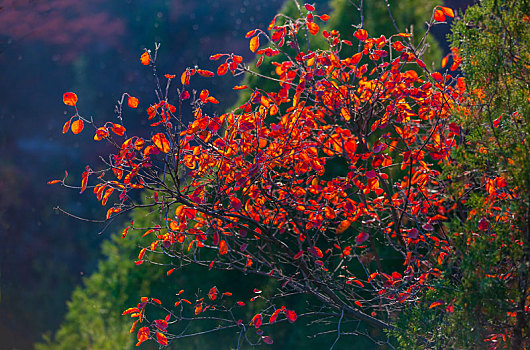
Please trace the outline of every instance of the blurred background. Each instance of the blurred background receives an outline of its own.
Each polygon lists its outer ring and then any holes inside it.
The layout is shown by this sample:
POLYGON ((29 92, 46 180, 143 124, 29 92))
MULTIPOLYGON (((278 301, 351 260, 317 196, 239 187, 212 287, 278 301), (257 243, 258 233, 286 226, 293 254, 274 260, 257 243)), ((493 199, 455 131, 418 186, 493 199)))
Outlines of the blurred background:
MULTIPOLYGON (((179 74, 187 67, 197 65, 204 69, 216 69, 209 61, 210 54, 235 52, 249 61, 253 59, 244 33, 255 28, 266 28, 284 0, 112 0, 79 1, 75 0, 0 0, 0 307, 0 349, 32 349, 35 342, 41 340, 43 334, 53 335, 63 320, 74 288, 95 270, 102 256, 101 245, 114 232, 119 231, 123 222, 115 222, 109 227, 77 220, 53 210, 57 206, 83 218, 102 219, 105 211, 89 191, 80 195, 78 191, 47 185, 49 180, 62 178, 66 169, 69 173, 69 184, 79 185, 81 174, 87 164, 98 164, 98 155, 108 150, 104 144, 93 141, 91 132, 86 131, 77 136, 61 133, 63 123, 73 115, 73 109, 63 104, 62 93, 73 90, 79 97, 78 108, 81 115, 101 123, 115 120, 114 106, 125 91, 140 99, 139 109, 125 111, 124 124, 132 133, 146 125, 145 110, 155 99, 151 70, 140 64, 139 58, 144 48, 153 49, 155 42, 161 43, 158 62, 159 73, 179 74)), ((219 112, 234 104, 238 97, 231 89, 241 78, 226 77, 194 80, 193 87, 198 90, 206 88, 220 101, 219 112)), ((326 0, 317 1, 317 13, 323 14, 332 9, 326 0)), ((447 6, 462 7, 471 1, 446 2, 447 6)), ((436 32, 442 42, 448 26, 436 32)))

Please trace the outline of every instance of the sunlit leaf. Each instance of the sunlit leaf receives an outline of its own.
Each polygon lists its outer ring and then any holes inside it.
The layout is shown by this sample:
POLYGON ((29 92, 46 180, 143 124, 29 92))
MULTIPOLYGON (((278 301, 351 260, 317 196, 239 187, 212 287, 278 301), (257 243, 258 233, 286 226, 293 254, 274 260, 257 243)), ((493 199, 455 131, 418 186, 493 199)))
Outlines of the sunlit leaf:
POLYGON ((77 96, 75 93, 71 92, 67 92, 63 94, 63 100, 64 104, 72 106, 75 106, 78 100, 77 96))
POLYGON ((139 103, 139 100, 137 98, 130 96, 128 98, 128 106, 132 108, 137 108, 139 103))
POLYGON ((157 342, 161 345, 166 346, 168 344, 167 339, 167 338, 163 333, 157 332, 156 335, 157 342))
POLYGON ((312 22, 308 22, 307 24, 310 34, 315 35, 319 32, 319 27, 316 23, 312 22))
POLYGON ((148 52, 147 51, 143 53, 140 58, 141 64, 145 65, 149 65, 151 58, 148 52))
POLYGON ((83 121, 80 119, 76 119, 78 120, 74 120, 71 125, 71 129, 74 134, 79 134, 83 129, 83 121))
POLYGON ((443 11, 441 10, 435 10, 434 15, 434 19, 437 21, 441 22, 445 21, 445 15, 443 11))
POLYGON ((137 335, 138 342, 137 342, 136 346, 138 346, 142 343, 149 339, 150 331, 151 330, 147 327, 143 327, 139 329, 137 335))
POLYGON ((251 51, 254 52, 258 49, 259 45, 259 36, 255 36, 250 40, 250 44, 249 46, 251 51))
POLYGON ((169 141, 168 141, 163 133, 158 133, 154 135, 153 134, 152 140, 155 145, 159 151, 165 153, 169 152, 170 148, 170 146, 169 141))

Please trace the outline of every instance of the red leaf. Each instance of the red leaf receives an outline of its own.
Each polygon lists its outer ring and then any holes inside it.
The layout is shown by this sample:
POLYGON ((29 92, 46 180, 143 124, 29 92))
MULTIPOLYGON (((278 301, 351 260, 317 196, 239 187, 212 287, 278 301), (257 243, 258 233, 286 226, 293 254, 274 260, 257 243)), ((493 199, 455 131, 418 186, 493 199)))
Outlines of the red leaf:
POLYGON ((441 10, 435 10, 434 15, 434 19, 437 21, 441 22, 445 21, 445 15, 443 11, 441 10))
POLYGON ((326 14, 324 14, 320 16, 320 19, 325 22, 329 20, 330 18, 330 16, 326 14))
POLYGON ((217 288, 215 286, 211 288, 208 293, 208 298, 213 301, 214 300, 216 300, 218 292, 217 288))
POLYGON ((270 345, 273 344, 273 339, 271 337, 267 336, 262 336, 262 339, 265 343, 270 345))
POLYGON ((167 337, 163 334, 159 332, 156 333, 157 342, 162 345, 166 346, 168 344, 167 341, 167 337))
POLYGON ((361 41, 365 41, 367 39, 368 35, 367 31, 363 29, 358 29, 354 34, 354 35, 357 39, 361 41))
POLYGON ((286 316, 286 317, 290 323, 294 323, 296 321, 297 317, 297 315, 295 311, 291 310, 284 309, 284 313, 286 316))
POLYGON ((149 339, 150 331, 148 327, 143 327, 139 329, 137 335, 138 343, 135 345, 138 346, 145 341, 149 339))
POLYGON ((225 62, 225 63, 219 66, 217 70, 217 74, 220 76, 225 75, 228 70, 228 63, 225 62))
POLYGON ((274 311, 269 320, 270 325, 271 324, 275 322, 277 318, 277 317, 281 310, 279 309, 278 309, 274 311))
POLYGON ((222 239, 219 245, 219 253, 222 255, 227 254, 228 250, 228 246, 226 242, 223 240, 222 239))
POLYGON ((209 91, 207 90, 202 90, 199 97, 200 97, 200 98, 203 103, 207 101, 206 100, 209 94, 209 91))
POLYGON ((308 4, 304 4, 305 7, 307 11, 314 11, 315 9, 316 8, 312 5, 308 4))
POLYGON ((308 252, 309 252, 316 257, 321 258, 323 257, 323 253, 322 252, 318 247, 314 246, 308 248, 308 252))
POLYGON ((356 236, 355 241, 358 244, 360 244, 367 240, 369 238, 369 234, 365 232, 361 232, 356 236))
POLYGON ((397 41, 393 43, 392 44, 393 48, 397 51, 400 52, 406 47, 401 43, 403 42, 397 41))
POLYGON ((263 317, 262 316, 261 314, 256 314, 253 318, 250 324, 255 326, 255 328, 259 328, 261 326, 263 317))
POLYGON ((71 92, 67 92, 63 94, 63 100, 64 104, 72 106, 75 106, 78 100, 77 96, 75 93, 71 92))
POLYGON ((128 103, 129 107, 133 108, 137 108, 139 103, 139 100, 137 98, 130 96, 128 98, 128 103))

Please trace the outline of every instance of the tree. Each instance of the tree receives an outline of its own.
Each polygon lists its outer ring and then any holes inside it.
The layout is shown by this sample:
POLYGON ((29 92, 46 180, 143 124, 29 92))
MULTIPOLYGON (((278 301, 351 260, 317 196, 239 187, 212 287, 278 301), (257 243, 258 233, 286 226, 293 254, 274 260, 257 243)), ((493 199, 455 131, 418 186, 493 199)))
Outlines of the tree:
MULTIPOLYGON (((101 127, 77 113, 75 93, 64 93, 63 101, 76 109, 76 114, 64 125, 63 132, 81 133, 85 125, 95 126, 95 140, 109 140, 117 152, 104 160, 105 169, 85 169, 80 192, 89 188, 89 178, 97 184, 90 186, 103 205, 115 197, 106 219, 140 208, 149 208, 156 217, 145 225, 132 225, 123 232, 124 237, 138 231, 151 240, 139 252, 137 264, 147 262, 165 267, 168 276, 190 263, 211 270, 228 270, 257 275, 280 283, 276 291, 255 290, 250 303, 260 308, 250 319, 241 310, 248 305, 229 290, 210 284, 194 294, 188 289, 178 293, 171 307, 156 298, 142 297, 139 304, 124 311, 134 319, 133 329, 137 329, 138 344, 154 338, 161 346, 195 334, 193 323, 211 324, 210 333, 233 329, 239 334, 236 345, 274 342, 262 327, 305 319, 318 323, 322 333, 335 333, 334 346, 343 336, 394 330, 397 315, 431 289, 430 285, 440 278, 442 272, 432 261, 442 261, 452 251, 451 238, 444 224, 451 200, 440 166, 450 162, 462 129, 448 118, 466 108, 465 81, 429 72, 420 55, 424 48, 415 46, 406 32, 388 38, 357 29, 354 44, 332 32, 324 33, 330 48, 300 53, 299 32, 305 39, 318 34, 326 15, 317 16, 314 7, 306 4, 307 16, 270 23, 270 35, 259 29, 249 32, 251 51, 277 58, 278 93, 253 88, 249 101, 233 112, 220 115, 210 114, 209 107, 219 102, 205 90, 198 93, 188 90, 191 79, 214 76, 213 72, 194 67, 183 72, 174 95, 175 75, 165 75, 163 84, 156 74, 157 49, 142 53, 141 62, 155 70, 157 102, 146 109, 154 129, 149 137, 128 136, 124 125, 108 122, 101 127), (302 294, 311 301, 304 310, 294 310, 289 302, 302 294), (190 101, 195 120, 187 126, 183 123, 183 103, 190 101), (341 46, 358 46, 360 50, 350 57, 341 57, 341 46), (141 202, 134 193, 141 189, 148 197, 141 202), (295 50, 294 56, 282 51, 285 44, 295 50), (269 46, 260 48, 260 41, 270 38, 269 46)), ((239 55, 218 53, 210 58, 221 62, 216 74, 249 72, 239 55)), ((118 105, 119 115, 139 105, 139 100, 126 93, 118 105)), ((453 16, 451 8, 436 7, 431 24, 453 16)), ((66 183, 66 179, 52 182, 66 183)))
POLYGON ((403 314, 401 338, 410 349, 413 343, 424 348, 414 340, 414 336, 430 334, 429 340, 439 348, 467 348, 476 347, 526 349, 530 347, 530 301, 529 268, 530 248, 529 207, 530 181, 528 168, 530 164, 528 141, 530 133, 529 88, 529 50, 530 36, 528 12, 530 8, 527 1, 483 1, 469 9, 453 26, 452 40, 454 57, 463 59, 461 68, 465 78, 465 85, 470 94, 469 100, 455 116, 455 121, 462 127, 463 133, 458 151, 453 153, 453 162, 445 165, 454 209, 447 226, 454 234, 446 263, 442 265, 443 277, 429 294, 408 313, 403 314), (435 311, 429 310, 431 303, 438 303, 435 311))

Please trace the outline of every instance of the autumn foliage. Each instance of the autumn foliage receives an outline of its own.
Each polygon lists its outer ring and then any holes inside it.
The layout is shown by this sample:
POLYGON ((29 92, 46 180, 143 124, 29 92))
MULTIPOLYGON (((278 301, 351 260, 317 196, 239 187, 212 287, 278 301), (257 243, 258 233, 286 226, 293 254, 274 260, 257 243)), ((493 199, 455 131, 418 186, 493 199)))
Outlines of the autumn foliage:
MULTIPOLYGON (((269 78, 279 83, 277 92, 264 91, 257 87, 235 86, 234 90, 251 89, 251 99, 232 112, 218 114, 213 111, 218 101, 207 89, 196 93, 191 87, 194 79, 213 77, 216 73, 195 67, 186 69, 182 74, 161 76, 154 103, 142 102, 126 93, 117 106, 121 117, 126 98, 128 108, 144 108, 151 127, 144 135, 128 135, 124 125, 108 122, 100 126, 78 114, 75 93, 64 93, 64 104, 75 107, 75 115, 66 122, 62 132, 80 133, 89 124, 95 141, 107 141, 116 148, 97 171, 88 166, 82 176, 81 193, 89 188, 107 209, 106 220, 139 207, 150 208, 154 214, 151 227, 128 226, 122 235, 139 234, 150 238, 150 244, 140 249, 136 264, 151 262, 163 265, 169 275, 188 263, 197 264, 209 270, 236 270, 246 274, 257 274, 278 282, 279 290, 270 296, 255 288, 250 302, 203 282, 204 295, 194 295, 197 286, 188 286, 175 296, 174 305, 163 305, 159 299, 147 297, 123 313, 133 318, 132 332, 137 333, 138 345, 150 339, 163 346, 189 334, 170 331, 180 320, 217 321, 218 330, 231 328, 243 334, 254 333, 254 343, 274 343, 263 329, 280 321, 290 322, 325 317, 338 321, 338 336, 354 333, 343 320, 356 320, 383 331, 395 329, 396 314, 420 298, 441 275, 440 267, 453 252, 453 235, 445 224, 458 204, 446 189, 449 179, 442 171, 443 164, 450 164, 462 138, 462 128, 452 117, 472 105, 464 79, 432 71, 422 62, 421 49, 413 46, 409 33, 397 33, 391 37, 377 36, 359 28, 353 38, 342 38, 338 32, 320 29, 329 16, 316 14, 313 5, 305 5, 303 17, 296 19, 275 17, 266 31, 258 28, 247 33, 250 50, 256 54, 259 67, 263 56, 274 57, 275 74, 269 78), (263 300, 263 309, 248 319, 237 319, 235 311, 258 299, 263 300), (328 50, 302 51, 307 39, 320 34, 329 42, 328 50), (315 307, 295 310, 287 302, 287 296, 308 295, 315 307), (341 57, 342 46, 359 47, 352 57, 341 57), (192 105, 192 121, 186 124, 183 104, 192 105), (283 50, 287 45, 297 53, 291 57, 283 50), (144 200, 134 194, 137 190, 144 194, 144 200)), ((253 67, 231 52, 210 56, 219 63, 216 75, 252 73, 253 67)), ((498 175, 483 180, 492 198, 511 194, 503 177, 498 175)), ((436 7, 430 25, 454 16, 452 9, 436 7)), ((140 64, 156 69, 156 52, 145 51, 140 58, 140 64)), ((443 312, 451 312, 451 300, 440 300, 429 308, 443 308, 443 312)), ((451 54, 451 72, 456 70, 461 60, 456 49, 451 54)), ((488 230, 484 220, 478 230, 488 230)), ((510 215, 503 211, 500 220, 510 215)))

